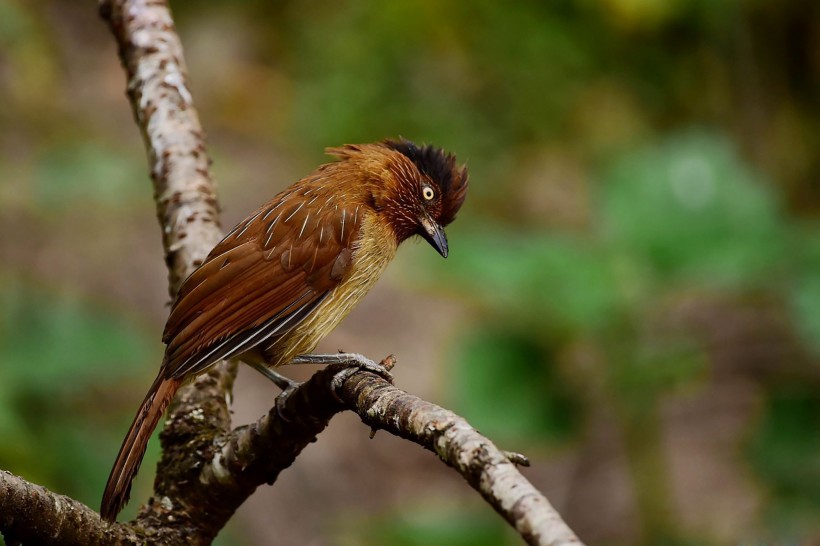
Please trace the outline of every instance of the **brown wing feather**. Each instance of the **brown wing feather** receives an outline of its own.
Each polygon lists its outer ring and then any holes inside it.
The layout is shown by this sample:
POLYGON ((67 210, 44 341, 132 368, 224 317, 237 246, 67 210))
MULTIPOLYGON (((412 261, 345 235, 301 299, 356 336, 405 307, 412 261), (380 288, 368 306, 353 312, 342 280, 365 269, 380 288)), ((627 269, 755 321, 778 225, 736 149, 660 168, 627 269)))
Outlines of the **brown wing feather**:
POLYGON ((355 206, 338 204, 332 193, 317 185, 296 185, 242 222, 217 245, 202 265, 184 283, 174 304, 162 338, 167 345, 164 367, 164 377, 180 377, 200 372, 218 360, 237 355, 292 329, 342 280, 350 265, 350 256, 358 233, 361 216, 355 206))

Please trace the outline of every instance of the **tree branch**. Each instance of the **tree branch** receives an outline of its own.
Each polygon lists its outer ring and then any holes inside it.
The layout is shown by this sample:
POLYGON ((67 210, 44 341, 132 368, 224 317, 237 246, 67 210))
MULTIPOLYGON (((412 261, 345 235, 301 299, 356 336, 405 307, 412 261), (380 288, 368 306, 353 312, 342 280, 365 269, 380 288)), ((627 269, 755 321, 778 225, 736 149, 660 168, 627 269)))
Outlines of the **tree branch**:
POLYGON ((98 514, 80 502, 65 496, 53 493, 43 487, 33 484, 8 472, 0 470, 0 530, 9 546, 13 544, 71 545, 105 544, 130 544, 137 545, 143 542, 132 527, 128 525, 103 523, 98 514))
POLYGON ((363 421, 374 429, 383 429, 395 435, 414 442, 437 454, 441 460, 461 474, 473 488, 481 494, 489 504, 517 530, 528 544, 541 546, 580 545, 581 541, 565 523, 546 498, 519 472, 514 463, 520 461, 521 457, 502 452, 489 440, 480 434, 461 417, 450 411, 400 390, 372 373, 357 373, 344 382, 338 393, 347 407, 359 414, 363 421))
POLYGON ((382 429, 429 449, 463 476, 521 535, 528 544, 541 546, 580 545, 580 540, 564 522, 545 497, 522 476, 514 464, 524 458, 503 452, 460 417, 452 412, 400 390, 372 372, 361 370, 349 375, 348 364, 328 366, 292 392, 285 392, 275 408, 252 425, 234 430, 200 474, 199 482, 222 502, 241 504, 261 483, 273 483, 279 473, 290 465, 301 450, 321 432, 335 413, 345 409, 356 412, 373 430, 382 429))
MULTIPOLYGON (((157 207, 157 215, 162 231, 166 262, 169 268, 169 291, 173 297, 181 283, 203 260, 222 237, 218 222, 218 205, 205 144, 205 136, 187 86, 187 72, 182 49, 167 3, 163 0, 101 0, 100 14, 108 23, 118 45, 119 55, 128 79, 127 92, 147 150, 157 207)), ((160 438, 163 449, 154 486, 155 496, 164 502, 151 503, 141 511, 138 519, 142 527, 160 532, 167 527, 167 510, 177 502, 184 509, 196 501, 186 496, 187 489, 178 487, 190 480, 191 472, 200 462, 199 453, 210 451, 215 435, 230 429, 230 416, 227 405, 236 371, 235 364, 225 363, 214 367, 190 385, 180 390, 171 407, 168 420, 160 438)), ((185 518, 175 520, 182 526, 185 518)))
MULTIPOLYGON (((328 424, 333 415, 346 409, 356 412, 371 429, 382 429, 427 448, 462 475, 521 535, 528 544, 541 546, 578 545, 582 544, 549 503, 518 471, 514 463, 518 458, 503 452, 456 414, 398 389, 372 372, 360 371, 350 374, 346 364, 327 366, 297 388, 283 394, 275 407, 251 425, 237 428, 216 438, 211 458, 196 466, 201 469, 185 486, 187 499, 197 502, 187 511, 180 510, 164 498, 149 505, 150 518, 159 518, 161 525, 145 525, 141 514, 136 529, 147 538, 169 544, 208 544, 240 505, 263 483, 272 484, 283 470, 289 467, 300 453, 328 424), (196 533, 177 526, 178 521, 195 522, 196 533)), ((19 528, 41 544, 138 544, 139 540, 134 529, 122 524, 105 525, 96 514, 79 502, 52 493, 5 473, 0 473, 0 507, 9 507, 6 518, 0 517, 0 528, 8 529, 12 536, 20 536, 7 520, 21 519, 19 528), (81 519, 60 517, 60 508, 48 510, 41 508, 62 505, 81 519), (44 527, 32 525, 31 514, 50 523, 44 527), (4 480, 11 483, 5 497, 4 480)))

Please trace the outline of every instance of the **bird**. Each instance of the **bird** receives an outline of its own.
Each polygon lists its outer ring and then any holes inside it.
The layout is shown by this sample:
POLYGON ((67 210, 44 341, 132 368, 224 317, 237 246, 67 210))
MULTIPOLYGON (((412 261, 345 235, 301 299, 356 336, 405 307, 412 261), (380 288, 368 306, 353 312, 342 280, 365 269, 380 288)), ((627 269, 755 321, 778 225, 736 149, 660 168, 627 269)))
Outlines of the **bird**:
POLYGON ((340 323, 372 287, 394 257, 400 243, 418 234, 446 259, 450 250, 444 228, 453 221, 465 200, 468 183, 467 165, 459 165, 454 155, 432 145, 418 145, 401 137, 364 144, 349 144, 325 150, 337 160, 326 163, 280 193, 235 226, 211 251, 201 265, 183 282, 173 302, 162 339, 166 346, 160 370, 139 408, 120 449, 105 487, 100 512, 104 520, 113 521, 129 499, 131 484, 138 471, 150 436, 179 388, 221 360, 236 358, 264 373, 308 355, 322 339, 340 323))

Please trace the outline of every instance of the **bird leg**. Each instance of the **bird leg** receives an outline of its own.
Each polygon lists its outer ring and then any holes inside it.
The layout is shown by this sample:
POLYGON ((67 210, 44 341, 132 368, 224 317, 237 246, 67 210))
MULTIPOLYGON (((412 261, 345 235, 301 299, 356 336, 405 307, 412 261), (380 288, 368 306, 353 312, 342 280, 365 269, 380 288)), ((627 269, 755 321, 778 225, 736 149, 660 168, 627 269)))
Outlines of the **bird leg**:
POLYGON ((383 378, 388 382, 393 383, 393 377, 389 370, 396 359, 391 355, 378 364, 361 354, 357 353, 345 353, 341 352, 333 354, 311 354, 299 355, 292 360, 289 364, 318 364, 323 365, 338 364, 349 366, 334 378, 333 383, 334 388, 340 387, 344 380, 352 374, 359 370, 365 370, 373 372, 383 378))
POLYGON ((292 380, 270 368, 260 363, 253 363, 245 362, 250 366, 275 384, 283 391, 292 390, 299 386, 301 383, 292 380))
MULTIPOLYGON (((359 370, 366 370, 374 373, 393 384, 393 377, 389 371, 395 363, 395 358, 392 354, 379 363, 377 363, 358 353, 338 353, 334 354, 310 354, 300 355, 291 360, 288 364, 307 364, 326 365, 335 364, 347 366, 346 368, 335 374, 331 382, 331 390, 334 395, 341 402, 336 393, 341 387, 346 379, 359 370)), ((284 412, 284 403, 290 393, 302 384, 286 377, 261 363, 245 362, 250 366, 268 379, 275 383, 282 391, 276 398, 276 404, 277 412, 282 419, 289 421, 284 412)))
POLYGON ((276 409, 279 416, 284 422, 292 422, 286 415, 285 403, 289 395, 299 387, 302 383, 292 380, 270 368, 259 363, 253 363, 245 362, 250 366, 268 379, 275 383, 282 391, 275 400, 276 409))

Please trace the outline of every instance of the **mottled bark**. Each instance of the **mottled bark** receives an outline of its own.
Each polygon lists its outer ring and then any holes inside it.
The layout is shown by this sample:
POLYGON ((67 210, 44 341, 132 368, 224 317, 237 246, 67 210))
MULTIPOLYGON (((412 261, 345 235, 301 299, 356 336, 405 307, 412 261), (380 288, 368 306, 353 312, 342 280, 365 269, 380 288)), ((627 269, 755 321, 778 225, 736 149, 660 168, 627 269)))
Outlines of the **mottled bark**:
POLYGON ((459 472, 476 491, 519 532, 529 545, 580 545, 580 541, 547 500, 516 468, 516 464, 526 460, 522 456, 501 451, 489 440, 480 434, 461 417, 450 411, 400 390, 377 376, 360 373, 345 381, 338 393, 348 408, 357 412, 365 423, 376 429, 384 429, 396 435, 419 444, 437 454, 441 460, 459 472))
MULTIPOLYGON (((108 23, 118 45, 119 55, 127 76, 127 92, 146 147, 169 276, 169 291, 172 298, 183 280, 200 264, 222 236, 218 221, 218 205, 202 128, 187 83, 187 71, 182 48, 167 2, 143 0, 102 0, 99 12, 108 23)), ((157 540, 163 539, 168 527, 187 530, 193 522, 182 516, 169 521, 167 514, 169 506, 186 508, 194 501, 186 494, 191 490, 178 485, 190 482, 192 471, 199 463, 200 453, 208 453, 216 435, 230 429, 230 417, 227 404, 236 370, 235 365, 226 363, 215 367, 179 392, 169 411, 169 418, 160 437, 163 449, 154 486, 155 497, 163 501, 149 503, 140 513, 138 521, 157 540)))
POLYGON ((0 470, 0 529, 8 546, 15 544, 38 545, 62 545, 67 546, 105 544, 141 545, 142 541, 130 524, 104 524, 101 520, 99 514, 83 504, 66 496, 56 494, 40 486, 32 484, 8 472, 0 470))

